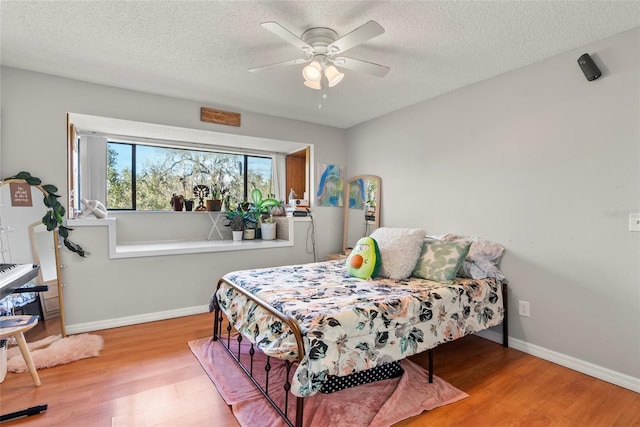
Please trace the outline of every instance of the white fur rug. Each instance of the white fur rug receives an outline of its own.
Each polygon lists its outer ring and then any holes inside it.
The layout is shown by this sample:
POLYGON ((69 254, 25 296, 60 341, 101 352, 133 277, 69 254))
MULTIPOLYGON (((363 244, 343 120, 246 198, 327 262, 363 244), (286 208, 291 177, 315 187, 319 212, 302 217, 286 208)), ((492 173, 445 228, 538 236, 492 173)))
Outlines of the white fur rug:
MULTIPOLYGON (((104 340, 100 335, 83 334, 73 335, 63 338, 59 335, 51 336, 35 342, 28 344, 34 364, 37 369, 47 368, 67 363, 86 358, 98 356, 104 345, 104 340)), ((20 373, 29 371, 18 347, 12 347, 7 350, 7 370, 10 372, 20 373)))

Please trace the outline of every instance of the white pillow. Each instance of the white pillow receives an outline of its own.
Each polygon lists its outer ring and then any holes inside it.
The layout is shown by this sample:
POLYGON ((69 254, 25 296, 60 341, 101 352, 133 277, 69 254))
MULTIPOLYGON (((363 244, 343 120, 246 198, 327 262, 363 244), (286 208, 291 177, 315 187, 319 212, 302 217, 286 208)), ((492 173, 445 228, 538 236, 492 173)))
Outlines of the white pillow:
POLYGON ((394 228, 388 227, 382 227, 375 230, 370 236, 377 242, 381 257, 381 267, 379 276, 385 277, 396 280, 404 279, 410 276, 414 269, 421 252, 422 246, 426 233, 423 229, 394 228))

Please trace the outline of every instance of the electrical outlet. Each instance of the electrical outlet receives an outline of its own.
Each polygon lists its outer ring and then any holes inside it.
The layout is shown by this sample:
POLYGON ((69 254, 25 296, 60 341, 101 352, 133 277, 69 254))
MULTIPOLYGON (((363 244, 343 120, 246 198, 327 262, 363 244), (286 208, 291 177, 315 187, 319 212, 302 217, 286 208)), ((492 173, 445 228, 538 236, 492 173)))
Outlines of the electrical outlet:
POLYGON ((519 300, 519 315, 525 317, 530 317, 530 306, 529 302, 519 300))

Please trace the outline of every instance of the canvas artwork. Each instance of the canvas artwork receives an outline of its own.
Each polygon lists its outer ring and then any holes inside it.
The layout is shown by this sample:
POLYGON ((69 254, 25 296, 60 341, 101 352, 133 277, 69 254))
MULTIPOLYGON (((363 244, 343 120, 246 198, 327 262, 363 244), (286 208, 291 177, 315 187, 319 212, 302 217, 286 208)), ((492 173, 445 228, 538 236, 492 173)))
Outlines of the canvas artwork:
POLYGON ((339 207, 343 206, 343 167, 338 165, 324 164, 318 164, 317 168, 318 186, 316 194, 316 206, 328 206, 339 207))

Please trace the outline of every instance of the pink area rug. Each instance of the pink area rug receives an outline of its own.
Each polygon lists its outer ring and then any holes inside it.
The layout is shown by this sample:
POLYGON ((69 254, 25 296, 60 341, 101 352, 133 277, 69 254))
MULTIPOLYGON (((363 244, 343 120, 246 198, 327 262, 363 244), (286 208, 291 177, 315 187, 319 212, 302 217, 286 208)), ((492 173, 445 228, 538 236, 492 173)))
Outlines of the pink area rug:
MULTIPOLYGON (((36 369, 48 368, 76 361, 81 359, 98 356, 104 345, 104 341, 102 336, 91 334, 80 334, 78 335, 71 335, 63 338, 59 335, 51 336, 35 342, 27 343, 33 361, 36 369)), ((8 348, 7 357, 7 370, 10 372, 21 373, 29 371, 18 347, 8 348)))
MULTIPOLYGON (((467 395, 436 376, 432 384, 428 384, 428 371, 407 360, 402 360, 404 373, 401 377, 358 386, 329 394, 320 393, 305 399, 304 410, 304 427, 344 426, 357 427, 385 427, 428 410, 464 399, 467 395)), ((244 427, 251 427, 259 425, 263 427, 279 427, 285 425, 284 421, 269 404, 219 342, 214 342, 208 338, 188 342, 191 350, 215 385, 221 395, 232 410, 239 423, 244 427)), ((285 371, 284 364, 271 357, 270 383, 269 393, 276 402, 283 406, 284 398, 283 384, 285 371), (274 378, 281 380, 274 384, 274 378)), ((254 374, 263 385, 265 355, 257 351, 254 360, 254 374)), ((289 395, 289 417, 295 421, 295 396, 289 395)), ((243 345, 241 360, 248 366, 248 348, 243 345)))

